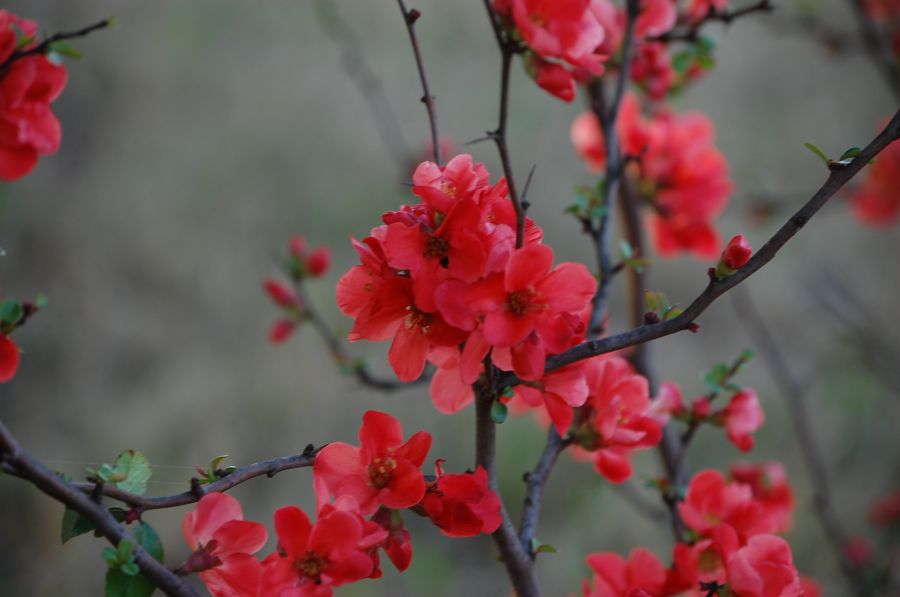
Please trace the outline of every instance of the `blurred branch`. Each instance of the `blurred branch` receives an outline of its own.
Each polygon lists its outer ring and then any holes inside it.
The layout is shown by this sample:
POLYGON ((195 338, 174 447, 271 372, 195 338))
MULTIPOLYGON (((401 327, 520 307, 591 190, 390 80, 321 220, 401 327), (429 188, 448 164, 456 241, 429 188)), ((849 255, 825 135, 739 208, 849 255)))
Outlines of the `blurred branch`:
POLYGON ((99 533, 106 537, 113 546, 118 546, 121 541, 129 541, 132 545, 135 562, 144 576, 166 594, 172 597, 199 597, 199 594, 179 577, 151 556, 131 535, 103 506, 73 484, 35 460, 24 450, 6 427, 0 421, 0 460, 5 471, 30 482, 43 492, 78 513, 93 524, 99 533))
POLYGON ((771 0, 759 0, 758 2, 740 8, 729 10, 717 10, 713 6, 703 19, 680 30, 675 29, 654 39, 667 42, 676 41, 685 41, 692 42, 697 40, 703 27, 712 22, 719 22, 729 26, 733 21, 760 12, 770 13, 776 10, 771 0))
POLYGON ((900 100, 900 63, 893 54, 892 50, 874 21, 868 15, 863 0, 848 0, 857 20, 861 38, 868 56, 879 70, 896 98, 900 100))
POLYGON ((369 111, 383 145, 396 163, 401 180, 408 178, 409 160, 413 155, 403 135, 399 119, 392 107, 380 79, 370 66, 360 45, 358 37, 340 14, 336 3, 332 0, 316 0, 314 4, 315 14, 321 27, 335 42, 341 49, 342 68, 357 88, 369 111))
POLYGON ((743 289, 733 294, 732 303, 735 309, 736 317, 762 356, 763 360, 785 401, 803 458, 810 475, 814 491, 813 501, 818 518, 835 552, 847 581, 855 594, 864 597, 871 594, 861 569, 845 556, 845 551, 849 537, 839 520, 834 507, 828 474, 821 448, 812 431, 811 420, 801 385, 794 377, 787 364, 788 360, 753 302, 749 293, 743 289))
MULTIPOLYGON (((721 296, 750 277, 769 263, 786 243, 797 234, 824 205, 833 196, 889 144, 900 137, 900 111, 898 111, 879 135, 870 143, 849 164, 832 167, 829 177, 816 193, 754 254, 744 267, 731 276, 723 279, 711 279, 704 291, 693 301, 681 315, 669 320, 636 328, 613 336, 584 342, 562 353, 548 357, 545 370, 549 372, 585 359, 643 343, 690 329, 697 330, 695 320, 721 296)), ((512 373, 506 373, 496 378, 497 388, 516 385, 522 381, 512 373)))
POLYGON ((601 204, 604 211, 596 223, 591 216, 585 223, 594 244, 600 271, 600 279, 594 299, 588 327, 588 337, 597 337, 603 333, 609 295, 613 274, 613 267, 610 256, 610 233, 614 204, 627 163, 623 160, 616 128, 622 99, 630 76, 631 64, 634 52, 634 32, 636 20, 640 10, 639 0, 628 0, 620 71, 614 87, 611 103, 606 107, 603 78, 595 78, 588 86, 591 108, 598 121, 604 138, 607 160, 601 204))
POLYGON ((560 453, 572 443, 572 438, 561 438, 552 424, 549 430, 545 447, 535 468, 530 472, 526 473, 525 478, 527 488, 520 526, 519 537, 521 543, 532 559, 536 556, 531 542, 534 538, 540 512, 543 489, 560 453))
POLYGON ((418 10, 408 10, 404 0, 398 0, 398 4, 403 16, 409 35, 423 91, 421 101, 426 105, 431 133, 434 162, 440 166, 442 164, 435 98, 430 91, 423 60, 414 27, 417 20, 422 16, 418 10))
POLYGON ((106 484, 93 483, 81 482, 70 483, 73 487, 87 494, 98 492, 105 496, 123 503, 136 510, 141 511, 177 507, 197 502, 205 495, 218 492, 225 492, 242 483, 264 475, 270 478, 283 471, 300 468, 311 467, 320 448, 314 448, 310 443, 302 454, 277 458, 258 462, 236 469, 212 483, 203 485, 196 479, 191 479, 191 489, 185 492, 168 496, 148 497, 127 492, 106 484))
POLYGON ((111 17, 87 26, 75 31, 67 32, 58 32, 50 36, 45 38, 39 43, 32 47, 14 51, 0 66, 0 76, 4 76, 9 67, 15 62, 28 56, 45 54, 52 50, 52 45, 56 43, 72 39, 81 38, 85 37, 96 31, 110 27, 115 24, 115 20, 111 17))

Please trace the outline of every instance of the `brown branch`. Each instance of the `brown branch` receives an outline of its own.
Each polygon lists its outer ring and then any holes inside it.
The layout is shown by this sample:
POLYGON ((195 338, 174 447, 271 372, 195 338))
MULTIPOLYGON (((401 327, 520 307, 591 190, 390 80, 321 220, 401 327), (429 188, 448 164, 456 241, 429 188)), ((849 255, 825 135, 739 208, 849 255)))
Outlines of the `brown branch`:
POLYGON ((476 464, 484 467, 488 474, 490 488, 500 497, 502 522, 499 528, 493 533, 492 537, 499 550, 509 577, 518 597, 539 597, 541 593, 537 581, 532 558, 521 542, 500 494, 496 470, 496 426, 491 417, 491 410, 496 397, 493 387, 494 366, 487 357, 486 363, 487 382, 474 388, 476 397, 476 464))
POLYGON ((512 60, 515 55, 521 52, 521 46, 516 42, 506 37, 492 8, 490 0, 484 0, 484 4, 488 13, 501 55, 501 82, 498 125, 495 130, 487 132, 487 137, 493 139, 496 144, 516 216, 516 248, 521 248, 523 244, 526 214, 526 208, 519 196, 510 158, 506 135, 507 129, 509 97, 509 89, 512 60))
MULTIPOLYGON (((261 476, 274 477, 277 473, 288 470, 313 466, 316 455, 321 448, 315 449, 310 444, 302 454, 282 457, 254 463, 237 469, 216 481, 202 486, 192 480, 191 489, 185 492, 168 496, 148 497, 127 492, 107 484, 100 485, 99 491, 102 495, 120 502, 140 511, 178 507, 194 503, 207 494, 227 491, 242 483, 261 476)), ((78 482, 70 483, 72 487, 86 494, 91 494, 97 491, 97 483, 78 482)))
POLYGON ((179 577, 151 556, 131 535, 103 506, 75 486, 34 459, 24 450, 6 427, 0 421, 0 458, 5 469, 30 482, 43 492, 81 515, 95 526, 97 530, 115 546, 126 539, 134 546, 133 557, 142 574, 169 597, 199 597, 199 594, 179 577))
POLYGON ((748 292, 742 290, 734 293, 732 301, 738 320, 759 351, 786 404, 801 453, 809 473, 814 490, 813 503, 820 523, 841 565, 842 572, 854 593, 860 597, 864 597, 871 594, 862 570, 845 556, 845 549, 850 537, 838 518, 833 502, 825 459, 810 424, 811 419, 804 398, 804 392, 787 365, 788 361, 780 346, 757 309, 748 292))
POLYGON ((423 91, 421 101, 425 104, 428 115, 431 134, 434 160, 438 165, 442 164, 435 97, 431 94, 421 53, 414 25, 422 14, 416 10, 409 11, 404 0, 398 0, 398 4, 403 15, 410 39, 423 91))
POLYGON ((11 65, 15 62, 28 56, 45 54, 49 51, 52 44, 62 41, 85 37, 98 30, 110 27, 116 22, 113 18, 108 18, 87 26, 75 31, 67 32, 58 32, 46 38, 36 45, 30 48, 14 51, 0 66, 0 76, 3 76, 11 65))
POLYGON ((315 0, 314 5, 315 14, 321 27, 341 49, 341 61, 343 69, 358 90, 368 109, 383 145, 395 162, 401 180, 405 180, 409 175, 410 160, 415 157, 404 137, 399 119, 388 98, 381 81, 369 64, 359 42, 359 38, 341 16, 337 4, 331 0, 315 0))
POLYGON ((693 42, 697 40, 703 27, 712 22, 718 22, 728 25, 740 18, 761 12, 770 13, 776 10, 771 0, 759 0, 758 2, 737 9, 720 11, 711 7, 705 18, 680 30, 676 29, 654 38, 659 41, 669 42, 674 41, 682 41, 693 42))
POLYGON ((900 64, 878 27, 867 14, 865 6, 862 0, 848 0, 857 20, 860 34, 866 53, 879 70, 896 98, 900 98, 900 64))
MULTIPOLYGON (((711 279, 704 291, 694 300, 682 314, 670 320, 640 327, 609 337, 584 342, 562 353, 548 358, 545 371, 549 372, 579 361, 667 336, 688 329, 696 329, 695 320, 721 296, 754 274, 771 261, 784 245, 805 226, 810 219, 824 206, 826 202, 887 146, 900 137, 900 111, 898 111, 880 134, 849 164, 833 169, 828 179, 804 206, 793 215, 751 258, 744 267, 728 278, 722 279, 711 279)), ((505 373, 496 378, 497 388, 517 385, 521 381, 512 373, 505 373)))
POLYGON ((624 38, 622 46, 622 56, 620 70, 613 93, 612 101, 607 109, 604 94, 603 80, 599 78, 593 80, 589 86, 591 108, 600 125, 606 149, 607 160, 601 204, 605 211, 596 223, 591 219, 586 222, 586 226, 591 236, 596 251, 600 274, 599 284, 593 300, 593 305, 588 328, 589 337, 596 337, 603 333, 608 300, 612 281, 613 267, 610 255, 610 245, 611 223, 615 201, 626 164, 621 152, 616 128, 621 104, 630 76, 631 64, 634 52, 634 29, 640 6, 638 0, 627 0, 627 18, 624 38))
POLYGON ((522 545, 531 558, 535 557, 531 541, 534 539, 540 512, 543 489, 561 452, 572 443, 571 438, 562 439, 555 429, 551 424, 548 434, 547 440, 543 451, 537 464, 533 470, 526 474, 525 478, 527 487, 520 527, 519 538, 522 545))

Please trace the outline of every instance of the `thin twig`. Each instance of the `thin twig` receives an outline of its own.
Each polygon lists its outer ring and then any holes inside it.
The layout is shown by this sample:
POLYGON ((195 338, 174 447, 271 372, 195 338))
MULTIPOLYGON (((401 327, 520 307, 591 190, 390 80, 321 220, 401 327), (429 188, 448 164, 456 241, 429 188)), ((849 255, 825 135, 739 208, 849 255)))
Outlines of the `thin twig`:
POLYGON ((46 54, 49 50, 51 45, 58 42, 73 39, 85 37, 98 30, 110 27, 116 22, 111 18, 107 18, 103 20, 87 26, 75 31, 67 32, 58 32, 46 38, 36 45, 32 47, 15 51, 0 65, 0 76, 3 76, 11 65, 17 61, 28 56, 46 54))
POLYGON ((43 492, 81 515, 93 524, 100 533, 114 546, 125 540, 129 541, 134 547, 132 553, 142 575, 170 597, 199 597, 199 594, 182 579, 151 556, 117 520, 98 502, 62 477, 31 457, 20 445, 8 429, 0 421, 0 455, 4 468, 13 472, 17 476, 30 482, 43 492))
POLYGON ((738 9, 728 10, 717 10, 712 6, 705 18, 682 29, 674 29, 653 39, 666 42, 677 41, 693 42, 698 40, 702 28, 709 23, 718 22, 728 25, 740 18, 761 12, 770 13, 776 9, 771 0, 760 0, 756 3, 738 9))
POLYGON ((863 0, 847 0, 850 4, 858 23, 860 35, 867 54, 879 70, 896 98, 900 98, 900 65, 894 53, 885 39, 882 33, 868 15, 863 0))
MULTIPOLYGON (((100 492, 105 496, 125 504, 134 509, 142 511, 177 507, 194 503, 207 494, 227 491, 242 483, 261 476, 273 477, 279 472, 312 466, 318 451, 310 445, 302 454, 277 458, 258 462, 238 468, 215 482, 200 486, 200 492, 194 488, 182 493, 168 496, 148 497, 127 492, 104 483, 100 492)), ((73 482, 72 486, 86 494, 91 494, 96 489, 97 483, 73 482)))
POLYGON ((813 432, 803 390, 788 367, 786 356, 747 292, 742 289, 733 294, 732 303, 737 314, 737 319, 756 347, 785 401, 797 441, 814 489, 813 501, 816 513, 838 559, 846 579, 854 593, 860 597, 871 595, 861 569, 846 557, 845 550, 849 536, 838 518, 833 502, 828 473, 821 447, 813 432))
POLYGON ((559 455, 563 450, 573 442, 570 438, 562 439, 555 428, 551 424, 545 446, 536 467, 526 475, 527 488, 520 526, 519 537, 521 543, 528 554, 534 559, 535 553, 532 546, 532 540, 534 539, 540 512, 543 489, 549 477, 559 455))
MULTIPOLYGON (((600 339, 586 341, 562 353, 549 357, 544 371, 549 372, 582 360, 643 343, 690 329, 696 330, 695 320, 718 298, 747 279, 771 261, 784 245, 799 232, 824 205, 879 153, 892 142, 900 138, 900 111, 898 111, 880 134, 850 163, 832 170, 830 176, 820 188, 751 258, 744 267, 731 276, 723 279, 711 279, 706 288, 694 300, 681 315, 669 320, 636 328, 619 334, 600 339)), ((512 372, 497 376, 497 388, 517 385, 521 381, 512 372)))
POLYGON ((433 154, 435 163, 442 164, 435 98, 430 91, 423 60, 415 30, 415 24, 422 14, 415 10, 409 11, 404 0, 398 0, 398 4, 403 15, 410 39, 423 91, 422 102, 426 105, 431 133, 433 154))

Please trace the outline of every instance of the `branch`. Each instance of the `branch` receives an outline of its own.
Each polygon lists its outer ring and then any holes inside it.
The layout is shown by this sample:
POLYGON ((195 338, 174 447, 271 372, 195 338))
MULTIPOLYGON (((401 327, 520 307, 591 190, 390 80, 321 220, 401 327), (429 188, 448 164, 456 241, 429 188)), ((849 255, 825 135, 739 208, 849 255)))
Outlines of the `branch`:
MULTIPOLYGON (((831 197, 851 180, 855 175, 887 146, 900 137, 900 111, 898 111, 880 134, 849 164, 832 170, 828 179, 804 206, 793 215, 745 265, 733 275, 724 279, 711 279, 706 288, 681 315, 670 320, 640 327, 609 337, 584 342, 564 352, 547 358, 545 371, 549 372, 582 360, 643 343, 696 327, 694 321, 718 298, 764 267, 793 236, 797 234, 831 197)), ((507 372, 497 378, 497 388, 515 385, 521 382, 514 374, 507 372)))
POLYGON ((491 417, 491 411, 496 395, 492 389, 495 369, 488 356, 486 364, 487 383, 474 387, 476 398, 476 464, 485 468, 488 474, 490 488, 500 497, 502 523, 492 536, 499 550, 509 577, 518 597, 539 597, 540 593, 534 569, 534 562, 522 544, 500 494, 496 471, 496 426, 491 417))
POLYGON ((810 475, 814 491, 813 501, 818 518, 836 554, 848 584, 856 595, 864 597, 870 594, 863 571, 844 555, 849 536, 838 519, 833 503, 827 469, 821 448, 812 431, 809 413, 803 396, 804 392, 787 365, 787 360, 779 345, 756 308, 749 294, 744 291, 737 291, 732 298, 738 320, 760 352, 764 362, 786 403, 800 451, 810 475))
POLYGON ((322 28, 335 42, 341 49, 341 61, 343 69, 357 88, 369 111, 383 145, 394 160, 401 180, 405 180, 409 174, 409 159, 414 155, 403 136, 401 124, 388 98, 381 81, 366 60, 366 55, 361 48, 358 37, 340 15, 336 3, 331 0, 315 0, 314 5, 315 13, 322 28))
POLYGON ((653 39, 667 42, 676 41, 683 41, 692 42, 697 40, 703 27, 711 22, 718 22, 729 25, 737 19, 759 12, 772 13, 775 9, 772 0, 760 0, 756 3, 737 9, 720 11, 712 7, 704 19, 689 26, 685 29, 679 31, 674 29, 653 39))
POLYGON ((537 464, 533 471, 527 473, 525 478, 527 487, 519 534, 520 542, 531 558, 535 557, 532 545, 539 517, 543 489, 560 453, 568 447, 572 442, 571 438, 562 439, 551 424, 545 447, 537 464))
POLYGON ((410 39, 423 91, 421 101, 425 104, 428 115, 431 133, 434 160, 438 165, 442 164, 440 148, 440 142, 437 119, 435 98, 430 91, 423 61, 414 27, 416 21, 420 18, 421 14, 418 10, 408 10, 404 0, 398 0, 398 4, 403 15, 410 39))
POLYGON ((612 212, 626 164, 620 151, 618 135, 616 128, 621 104, 630 75, 630 71, 634 50, 634 28, 641 7, 638 0, 627 0, 627 17, 620 70, 613 94, 612 102, 607 110, 605 103, 603 81, 598 78, 591 82, 589 89, 591 100, 591 107, 600 125, 603 134, 607 157, 606 171, 603 188, 602 205, 605 210, 596 226, 592 219, 586 222, 595 246, 600 272, 600 280, 594 299, 588 330, 589 337, 595 337, 602 334, 613 273, 613 267, 609 252, 612 212))
MULTIPOLYGON (((235 470, 213 483, 202 485, 192 480, 192 490, 170 496, 148 497, 127 492, 106 484, 101 485, 99 491, 103 495, 123 503, 136 510, 143 511, 176 507, 195 503, 205 495, 217 492, 225 492, 240 484, 260 476, 274 477, 277 473, 287 470, 309 467, 313 465, 316 455, 321 448, 316 449, 310 444, 302 454, 282 457, 250 464, 235 470)), ((71 483, 72 487, 86 494, 92 494, 98 490, 96 483, 79 482, 71 483)))
POLYGON ((0 66, 0 76, 3 76, 11 65, 15 62, 28 56, 46 54, 52 44, 62 41, 85 37, 95 31, 113 26, 116 20, 110 17, 78 30, 69 32, 58 32, 46 38, 38 44, 30 48, 14 51, 0 66))
POLYGON ((315 308, 306 291, 302 281, 294 280, 294 288, 300 300, 305 317, 309 320, 326 344, 333 358, 339 367, 351 367, 353 374, 361 384, 370 388, 385 392, 390 392, 428 382, 432 376, 428 369, 416 380, 412 382, 402 382, 397 380, 381 378, 372 374, 365 362, 357 361, 348 353, 343 343, 334 333, 331 328, 315 308))
POLYGON ((490 0, 484 0, 484 4, 488 13, 501 55, 501 83, 498 126, 494 131, 488 131, 487 136, 495 141, 499 153, 511 200, 513 204, 516 216, 516 248, 521 248, 523 244, 526 214, 526 209, 519 197, 510 159, 506 136, 508 113, 510 76, 513 56, 521 51, 519 44, 507 38, 504 34, 497 18, 492 9, 490 0))
POLYGON ((125 539, 134 546, 133 554, 137 565, 144 576, 166 594, 172 597, 199 597, 199 594, 178 576, 152 557, 104 507, 70 483, 31 457, 21 446, 5 426, 0 421, 0 459, 5 469, 11 470, 18 476, 30 482, 43 492, 86 518, 115 546, 125 539))

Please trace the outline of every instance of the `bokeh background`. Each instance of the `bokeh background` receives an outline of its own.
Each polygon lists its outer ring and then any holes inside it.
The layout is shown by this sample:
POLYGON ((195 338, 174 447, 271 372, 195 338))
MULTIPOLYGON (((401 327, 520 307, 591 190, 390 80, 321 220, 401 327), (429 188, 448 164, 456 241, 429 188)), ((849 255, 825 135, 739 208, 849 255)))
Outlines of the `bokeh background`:
MULTIPOLYGON (((429 429, 436 437, 432 455, 445 457, 450 470, 464 470, 473 461, 472 410, 444 418, 434 411, 423 387, 388 396, 372 393, 338 372, 311 328, 280 348, 268 344, 265 331, 276 313, 259 288, 262 277, 277 274, 277 258, 292 233, 334 249, 333 269, 309 289, 327 320, 343 335, 351 324, 334 306, 333 283, 355 260, 346 237, 364 235, 383 212, 411 199, 404 177, 342 60, 327 14, 339 15, 383 87, 410 152, 427 146, 427 125, 411 53, 397 6, 391 0, 146 2, 17 0, 3 6, 38 21, 46 32, 73 28, 113 14, 120 26, 76 43, 87 57, 69 65, 70 83, 55 107, 65 129, 62 149, 21 182, 0 186, 1 293, 22 299, 46 292, 51 305, 15 337, 26 352, 18 379, 0 387, 0 416, 32 453, 72 477, 130 447, 144 451, 155 465, 151 494, 182 492, 196 465, 224 453, 237 465, 301 450, 305 444, 354 439, 362 412, 374 408, 394 412, 408 430, 429 429)), ((900 485, 897 304, 900 281, 898 228, 872 231, 853 219, 845 197, 836 199, 746 288, 772 328, 809 403, 811 423, 823 445, 840 518, 854 533, 880 544, 864 518, 870 501, 900 485)), ((837 55, 801 31, 778 24, 786 12, 708 28, 719 42, 717 70, 674 103, 680 109, 700 109, 714 119, 737 189, 719 226, 726 238, 741 231, 757 246, 822 183, 823 167, 802 145, 811 140, 832 154, 866 143, 896 104, 874 67, 853 43, 837 55)), ((549 596, 579 591, 586 552, 650 545, 667 561, 671 540, 666 524, 644 517, 585 465, 563 457, 550 482, 538 536, 560 552, 542 557, 538 568, 549 596)), ((444 135, 460 146, 495 125, 499 59, 480 1, 419 0, 419 33, 444 135)), ((100 595, 105 567, 101 542, 85 536, 59 546, 62 507, 21 481, 0 477, 0 596, 100 595)), ((589 241, 563 210, 573 199, 573 186, 593 182, 568 142, 568 126, 583 106, 563 104, 542 92, 515 68, 509 135, 515 167, 522 179, 533 163, 537 168, 529 200, 560 260, 590 259, 589 241)), ((402 577, 387 567, 385 580, 341 588, 340 595, 507 595, 507 584, 488 538, 449 541, 428 525, 407 516, 414 533, 415 563, 402 577)), ((845 594, 835 560, 813 515, 810 484, 780 394, 760 358, 739 379, 758 390, 768 418, 751 459, 777 458, 786 463, 798 496, 795 527, 789 534, 799 568, 822 581, 829 596, 845 594)), ((752 345, 727 296, 703 315, 701 334, 672 336, 653 345, 660 371, 692 396, 703 392, 702 372, 752 345)), ((528 418, 500 427, 501 487, 516 511, 524 473, 537 459, 545 434, 528 418)), ((245 504, 248 518, 269 523, 274 509, 289 502, 311 507, 310 472, 301 470, 245 484, 233 492, 245 504)), ((684 306, 703 288, 708 264, 686 258, 652 263, 650 284, 684 306)), ((690 467, 724 467, 740 456, 719 431, 703 429, 689 456, 690 467)), ((184 509, 147 515, 164 536, 170 565, 188 555, 177 528, 184 509)), ((822 0, 815 5, 829 24, 853 37, 853 22, 843 2, 822 0)), ((649 453, 639 458, 632 491, 655 499, 643 483, 657 474, 657 459, 649 453)), ((349 347, 386 376, 385 345, 349 347)), ((628 326, 621 286, 612 305, 614 331, 628 326)), ((495 174, 501 171, 492 145, 470 148, 495 174)))

